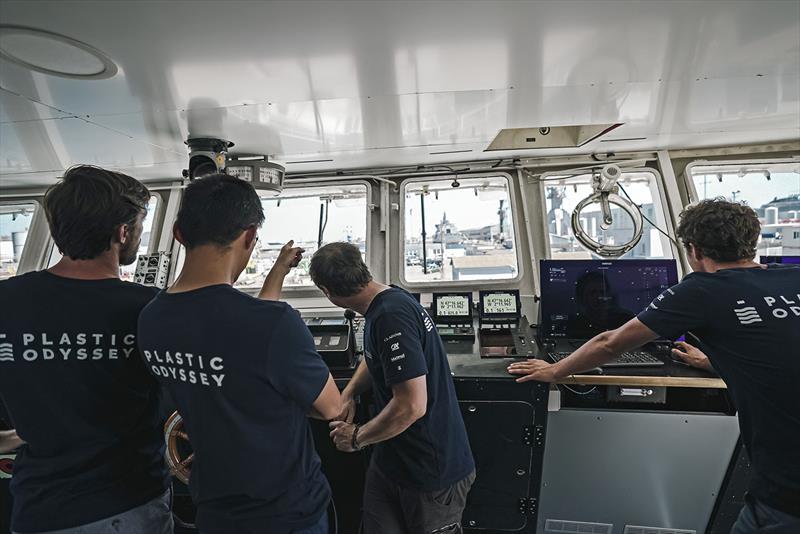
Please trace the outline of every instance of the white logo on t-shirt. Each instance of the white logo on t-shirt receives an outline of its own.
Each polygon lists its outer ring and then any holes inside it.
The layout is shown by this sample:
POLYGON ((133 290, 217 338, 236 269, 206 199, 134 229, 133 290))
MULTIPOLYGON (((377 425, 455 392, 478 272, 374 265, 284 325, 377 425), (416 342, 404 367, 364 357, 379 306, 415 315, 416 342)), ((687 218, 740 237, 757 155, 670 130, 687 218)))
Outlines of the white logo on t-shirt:
MULTIPOLYGON (((13 344, 6 342, 0 342, 0 362, 14 362, 13 348, 13 344)), ((0 341, 6 340, 6 334, 0 334, 0 341)))
MULTIPOLYGON (((762 322, 762 319, 754 306, 746 306, 741 308, 734 308, 734 311, 741 325, 746 325, 758 322, 762 322)), ((745 300, 738 300, 735 304, 740 305, 745 304, 745 300)))

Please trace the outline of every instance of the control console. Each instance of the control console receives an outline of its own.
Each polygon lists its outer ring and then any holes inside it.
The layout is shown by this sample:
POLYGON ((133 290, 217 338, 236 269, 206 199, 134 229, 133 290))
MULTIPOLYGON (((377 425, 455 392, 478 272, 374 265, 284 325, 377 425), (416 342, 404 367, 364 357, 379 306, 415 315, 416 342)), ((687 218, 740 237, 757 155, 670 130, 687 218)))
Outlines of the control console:
POLYGON ((472 292, 464 293, 434 293, 431 309, 433 319, 440 337, 445 341, 472 341, 475 337, 475 330, 473 324, 473 313, 472 292))

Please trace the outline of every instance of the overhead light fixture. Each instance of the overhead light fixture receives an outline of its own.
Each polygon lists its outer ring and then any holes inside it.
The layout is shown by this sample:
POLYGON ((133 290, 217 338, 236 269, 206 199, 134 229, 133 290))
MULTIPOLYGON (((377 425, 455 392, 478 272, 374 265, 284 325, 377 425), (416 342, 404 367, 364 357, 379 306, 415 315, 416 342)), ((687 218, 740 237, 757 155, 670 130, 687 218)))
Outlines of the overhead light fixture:
POLYGON ((624 123, 609 123, 603 124, 536 127, 522 128, 511 128, 501 130, 485 150, 486 151, 552 148, 573 148, 580 147, 608 133, 622 125, 624 123))
POLYGON ((49 31, 17 25, 0 25, 0 57, 30 70, 54 76, 77 79, 103 79, 113 77, 118 71, 118 67, 106 54, 87 44, 72 38, 49 31))

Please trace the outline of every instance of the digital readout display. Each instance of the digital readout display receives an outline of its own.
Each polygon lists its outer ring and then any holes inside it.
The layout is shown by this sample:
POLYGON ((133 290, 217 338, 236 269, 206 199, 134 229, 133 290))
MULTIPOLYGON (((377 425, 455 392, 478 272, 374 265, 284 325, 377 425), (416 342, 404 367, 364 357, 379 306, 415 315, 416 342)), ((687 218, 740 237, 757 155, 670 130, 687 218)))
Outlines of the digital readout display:
POLYGON ((483 296, 483 314, 517 314, 517 304, 516 295, 509 293, 491 293, 483 296))
POLYGON ((436 297, 436 315, 440 317, 465 316, 470 316, 469 301, 468 297, 465 295, 440 295, 436 297))

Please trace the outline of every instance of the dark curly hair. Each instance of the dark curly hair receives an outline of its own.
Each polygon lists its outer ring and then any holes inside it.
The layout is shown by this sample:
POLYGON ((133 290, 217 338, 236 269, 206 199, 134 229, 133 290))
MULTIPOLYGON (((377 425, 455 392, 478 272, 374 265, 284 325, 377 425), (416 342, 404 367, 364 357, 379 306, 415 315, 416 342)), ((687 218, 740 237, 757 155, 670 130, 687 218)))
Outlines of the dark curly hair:
POLYGON ((704 256, 719 262, 733 262, 755 258, 757 245, 761 230, 761 224, 755 211, 749 206, 719 197, 702 201, 686 208, 681 214, 677 234, 687 248, 691 243, 698 252, 704 256))
POLYGON ((372 276, 362 258, 359 248, 352 244, 344 242, 334 242, 321 247, 313 256, 310 263, 309 273, 314 283, 319 287, 324 287, 331 295, 341 297, 349 297, 355 295, 372 280, 372 276))
POLYGON ((93 259, 110 248, 114 233, 119 226, 133 224, 140 213, 146 211, 151 194, 144 185, 128 175, 88 165, 77 165, 67 170, 61 180, 47 190, 43 203, 52 238, 62 254, 76 260, 93 259))

